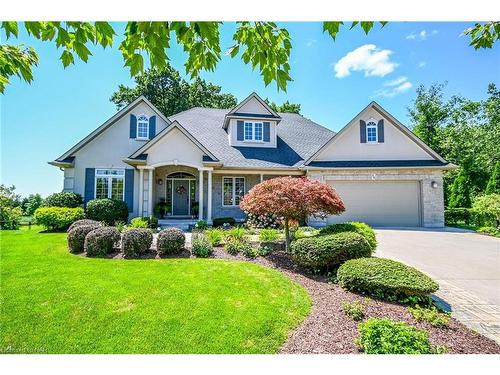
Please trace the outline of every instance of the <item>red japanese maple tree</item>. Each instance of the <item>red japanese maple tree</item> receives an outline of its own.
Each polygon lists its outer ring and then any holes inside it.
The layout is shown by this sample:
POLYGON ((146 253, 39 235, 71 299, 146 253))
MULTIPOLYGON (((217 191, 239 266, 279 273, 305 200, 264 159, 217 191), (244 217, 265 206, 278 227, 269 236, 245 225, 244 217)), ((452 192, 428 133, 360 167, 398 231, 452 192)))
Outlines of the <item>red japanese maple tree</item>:
POLYGON ((341 213, 345 210, 344 204, 336 191, 328 185, 324 183, 303 177, 296 178, 292 177, 279 177, 264 181, 255 186, 245 195, 240 204, 240 208, 244 211, 258 215, 275 214, 284 218, 284 222, 286 238, 286 245, 287 251, 290 243, 289 220, 302 220, 308 216, 325 217, 328 215, 337 215, 341 213))

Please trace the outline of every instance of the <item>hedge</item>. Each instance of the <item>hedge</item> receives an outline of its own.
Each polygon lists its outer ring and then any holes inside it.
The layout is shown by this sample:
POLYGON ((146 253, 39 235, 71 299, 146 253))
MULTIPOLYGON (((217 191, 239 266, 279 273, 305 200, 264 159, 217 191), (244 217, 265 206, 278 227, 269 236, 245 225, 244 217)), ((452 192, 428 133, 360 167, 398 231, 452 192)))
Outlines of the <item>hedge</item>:
POLYGON ((99 222, 94 220, 86 219, 81 219, 83 220, 78 220, 71 224, 67 231, 68 232, 72 230, 74 228, 78 226, 85 225, 92 225, 101 226, 103 225, 99 222))
POLYGON ((85 239, 86 235, 95 229, 100 227, 99 225, 95 225, 89 224, 91 225, 82 225, 74 227, 71 231, 68 232, 67 238, 69 251, 72 253, 80 253, 84 251, 85 247, 85 239))
POLYGON ((87 234, 85 238, 84 246, 87 256, 92 257, 102 257, 113 252, 114 248, 119 242, 121 237, 119 231, 114 227, 98 227, 87 234))
POLYGON ((159 255, 164 255, 177 254, 181 253, 184 248, 185 244, 185 236, 182 230, 175 228, 168 228, 159 232, 157 240, 157 251, 159 255))
POLYGON ((371 247, 368 242, 362 235, 351 232, 344 232, 340 233, 299 239, 291 243, 291 253, 294 260, 297 264, 308 268, 320 270, 327 270, 351 259, 371 256, 371 247))
POLYGON ((133 258, 148 252, 151 246, 153 239, 152 233, 149 229, 137 228, 133 228, 125 231, 122 236, 122 251, 125 258, 133 258))
POLYGON ((83 208, 50 207, 40 207, 35 211, 34 216, 36 223, 43 226, 47 229, 57 231, 66 230, 74 221, 80 220, 84 218, 84 212, 83 208))
POLYGON ((360 222, 349 222, 343 223, 330 225, 321 229, 319 235, 331 234, 335 233, 348 232, 354 232, 359 234, 363 236, 367 240, 371 247, 373 253, 375 250, 377 245, 376 236, 374 231, 368 224, 360 222))
POLYGON ((47 207, 63 207, 74 208, 82 206, 83 202, 82 196, 79 194, 71 192, 61 192, 55 193, 50 195, 43 200, 42 206, 47 207))
POLYGON ((399 300, 405 297, 412 296, 426 296, 438 290, 439 286, 436 282, 426 275, 414 268, 399 262, 382 258, 364 258, 350 260, 344 263, 337 271, 337 280, 340 286, 353 291, 369 294, 379 298, 394 300, 399 300))
POLYGON ((236 222, 236 221, 234 218, 230 217, 222 217, 218 218, 214 218, 212 224, 213 227, 219 227, 224 225, 225 224, 229 224, 227 225, 234 226, 236 222))
POLYGON ((107 199, 94 199, 87 203, 86 211, 86 215, 88 219, 90 219, 103 222, 109 225, 113 225, 117 222, 127 222, 128 218, 128 209, 127 204, 123 201, 119 200, 107 199))
POLYGON ((494 216, 479 212, 471 208, 448 208, 444 210, 445 224, 450 225, 462 224, 476 226, 478 227, 483 226, 495 226, 496 222, 494 216))

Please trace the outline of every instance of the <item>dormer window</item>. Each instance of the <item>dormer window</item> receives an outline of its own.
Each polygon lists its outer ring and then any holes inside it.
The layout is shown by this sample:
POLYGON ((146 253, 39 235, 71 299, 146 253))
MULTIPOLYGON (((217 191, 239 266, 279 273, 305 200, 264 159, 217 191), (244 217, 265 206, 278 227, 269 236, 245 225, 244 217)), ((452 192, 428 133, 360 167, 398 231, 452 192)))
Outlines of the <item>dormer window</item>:
POLYGON ((377 143, 378 141, 377 123, 371 120, 367 122, 366 127, 366 135, 367 143, 377 143))
POLYGON ((263 139, 263 123, 261 122, 245 122, 244 125, 244 140, 247 141, 262 141, 263 139))
POLYGON ((140 115, 137 120, 137 139, 149 139, 149 122, 148 118, 144 115, 140 115))

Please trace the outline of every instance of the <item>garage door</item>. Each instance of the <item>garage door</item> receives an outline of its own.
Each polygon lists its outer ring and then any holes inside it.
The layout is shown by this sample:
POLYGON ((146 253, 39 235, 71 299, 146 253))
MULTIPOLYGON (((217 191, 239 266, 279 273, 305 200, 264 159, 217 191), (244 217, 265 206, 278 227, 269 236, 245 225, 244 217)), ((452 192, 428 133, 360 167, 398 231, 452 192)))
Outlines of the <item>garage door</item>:
POLYGON ((418 181, 329 181, 328 183, 337 190, 343 200, 346 210, 342 215, 336 216, 332 216, 327 219, 328 224, 337 223, 347 221, 362 221, 374 226, 393 226, 400 227, 421 226, 420 191, 420 186, 418 181))

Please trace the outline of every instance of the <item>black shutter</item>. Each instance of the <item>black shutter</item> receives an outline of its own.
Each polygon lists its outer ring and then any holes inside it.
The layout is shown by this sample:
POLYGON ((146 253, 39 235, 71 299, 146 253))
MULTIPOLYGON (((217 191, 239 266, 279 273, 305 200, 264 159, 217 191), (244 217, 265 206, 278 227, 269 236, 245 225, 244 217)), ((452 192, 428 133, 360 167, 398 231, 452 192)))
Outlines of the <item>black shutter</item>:
POLYGON ((84 202, 85 204, 89 202, 90 200, 94 199, 95 175, 95 168, 86 168, 85 171, 85 181, 84 198, 84 202))
POLYGON ((362 143, 366 143, 366 122, 362 120, 360 120, 360 142, 362 143))
POLYGON ((155 137, 156 133, 156 116, 151 116, 149 120, 149 139, 151 139, 155 137))
POLYGON ((130 138, 136 138, 137 130, 137 119, 135 115, 131 114, 130 117, 130 138))
POLYGON ((263 138, 264 142, 270 142, 270 122, 263 122, 263 138))
POLYGON ((237 120, 237 141, 243 141, 244 139, 244 122, 239 120, 238 122, 237 120))
POLYGON ((383 119, 379 121, 377 125, 378 138, 378 142, 380 143, 384 143, 384 121, 383 119))
POLYGON ((124 199, 128 207, 128 211, 131 212, 133 211, 133 206, 134 184, 134 169, 126 169, 125 172, 125 190, 124 195, 125 199, 124 199))

